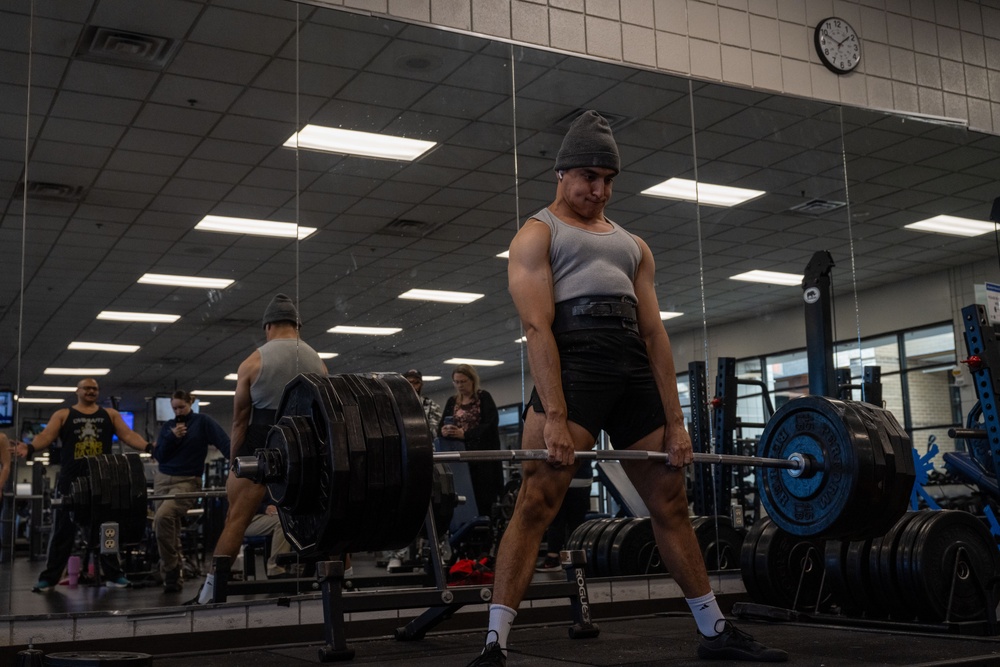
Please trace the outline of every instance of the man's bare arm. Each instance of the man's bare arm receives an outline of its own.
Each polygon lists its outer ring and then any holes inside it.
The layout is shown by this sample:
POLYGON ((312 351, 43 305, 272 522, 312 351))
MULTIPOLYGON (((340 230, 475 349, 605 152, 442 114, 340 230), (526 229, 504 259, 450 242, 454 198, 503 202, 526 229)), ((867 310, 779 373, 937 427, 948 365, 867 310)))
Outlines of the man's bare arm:
POLYGON ((11 448, 9 438, 4 434, 0 433, 0 489, 3 489, 9 477, 11 469, 11 448))
POLYGON ((129 427, 116 409, 106 408, 105 409, 111 418, 115 433, 122 442, 135 449, 141 452, 145 451, 149 443, 141 436, 129 427))
POLYGON ((230 462, 238 455, 245 439, 250 420, 252 407, 251 386, 259 374, 261 361, 260 352, 255 350, 251 355, 240 364, 237 373, 237 383, 233 406, 233 413, 231 437, 230 462))
POLYGON ((671 457, 671 462, 679 466, 691 463, 692 446, 685 425, 677 389, 676 374, 670 341, 659 315, 659 309, 654 280, 655 272, 654 260, 647 244, 635 236, 641 250, 641 259, 634 283, 637 300, 637 316, 640 335, 644 341, 652 370, 662 401, 666 417, 665 450, 671 457))
POLYGON ((41 433, 34 437, 31 444, 19 443, 17 446, 17 455, 24 458, 29 454, 29 450, 39 451, 49 446, 56 440, 69 412, 68 408, 64 408, 56 411, 48 421, 46 426, 41 433))
POLYGON ((548 227, 538 220, 529 220, 516 235, 510 246, 508 273, 509 290, 525 331, 528 359, 536 390, 542 403, 546 416, 545 440, 550 462, 568 464, 572 462, 575 452, 567 427, 567 410, 561 382, 561 369, 558 350, 552 330, 555 308, 551 265, 549 257, 550 235, 548 227))

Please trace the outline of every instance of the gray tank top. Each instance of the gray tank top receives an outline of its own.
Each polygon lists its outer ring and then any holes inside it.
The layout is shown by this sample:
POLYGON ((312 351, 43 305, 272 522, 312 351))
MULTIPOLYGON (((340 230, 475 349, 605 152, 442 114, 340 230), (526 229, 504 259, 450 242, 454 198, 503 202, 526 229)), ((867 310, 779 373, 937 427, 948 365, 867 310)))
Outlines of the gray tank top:
POLYGON ((326 374, 326 370, 322 361, 314 349, 301 340, 279 338, 266 343, 257 350, 261 356, 261 366, 259 375, 251 387, 251 394, 253 406, 260 409, 277 409, 285 385, 299 374, 308 372, 326 374))
POLYGON ((554 299, 556 303, 583 296, 601 295, 608 296, 629 296, 636 299, 633 283, 641 258, 641 250, 635 239, 619 225, 609 220, 613 230, 606 232, 593 232, 569 225, 558 218, 546 207, 532 217, 546 224, 550 230, 550 259, 554 281, 554 299))

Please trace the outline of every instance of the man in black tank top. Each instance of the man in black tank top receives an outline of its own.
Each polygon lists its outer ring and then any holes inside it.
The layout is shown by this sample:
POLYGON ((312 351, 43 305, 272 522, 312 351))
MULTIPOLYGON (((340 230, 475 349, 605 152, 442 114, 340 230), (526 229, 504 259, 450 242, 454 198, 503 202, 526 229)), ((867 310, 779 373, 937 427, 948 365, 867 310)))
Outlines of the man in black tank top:
POLYGON ((604 211, 621 164, 609 123, 595 111, 586 111, 573 122, 556 157, 557 190, 554 202, 523 225, 509 249, 509 288, 526 334, 528 359, 535 386, 525 420, 521 447, 548 450, 547 461, 525 461, 519 499, 498 551, 486 646, 469 667, 506 666, 507 638, 518 607, 531 580, 542 536, 557 512, 577 468, 574 453, 591 449, 599 432, 605 430, 616 447, 668 453, 672 465, 623 460, 621 464, 648 507, 660 555, 684 594, 701 635, 698 657, 765 662, 787 661, 787 653, 763 646, 725 620, 717 605, 688 513, 684 468, 692 462, 692 449, 678 397, 672 350, 659 314, 652 254, 645 242, 633 235, 633 246, 622 229, 606 218, 604 211))
MULTIPOLYGON (((43 431, 28 445, 20 442, 17 446, 18 455, 24 458, 49 446, 58 438, 61 443, 60 469, 55 488, 60 495, 67 494, 74 478, 86 472, 85 458, 112 453, 112 436, 117 435, 122 442, 139 451, 149 451, 151 446, 144 438, 130 429, 117 410, 98 405, 99 387, 95 379, 87 378, 79 382, 76 391, 78 402, 71 407, 60 409, 52 415, 43 431)), ((33 592, 45 592, 58 584, 72 550, 76 536, 76 527, 66 511, 58 506, 53 512, 53 520, 45 569, 40 574, 33 592)), ((124 576, 117 555, 105 555, 100 558, 106 587, 121 588, 131 585, 124 576)), ((87 537, 90 544, 96 544, 96 533, 87 537)))
MULTIPOLYGON (((238 367, 231 436, 230 462, 240 455, 251 455, 255 449, 264 447, 269 428, 275 423, 277 400, 285 385, 300 373, 309 372, 327 373, 326 367, 316 352, 299 338, 301 323, 297 310, 289 297, 278 293, 266 308, 263 320, 266 343, 248 356, 238 367), (261 351, 271 344, 286 344, 292 346, 293 352, 285 350, 274 358, 285 360, 282 364, 269 365, 267 355, 261 351), (267 383, 265 388, 257 383, 267 383)), ((214 556, 228 556, 233 562, 239 552, 247 529, 265 496, 266 486, 238 478, 230 470, 226 485, 229 506, 223 530, 219 537, 214 550, 214 556)), ((215 576, 214 569, 208 575, 197 596, 184 604, 204 604, 213 601, 215 576)))

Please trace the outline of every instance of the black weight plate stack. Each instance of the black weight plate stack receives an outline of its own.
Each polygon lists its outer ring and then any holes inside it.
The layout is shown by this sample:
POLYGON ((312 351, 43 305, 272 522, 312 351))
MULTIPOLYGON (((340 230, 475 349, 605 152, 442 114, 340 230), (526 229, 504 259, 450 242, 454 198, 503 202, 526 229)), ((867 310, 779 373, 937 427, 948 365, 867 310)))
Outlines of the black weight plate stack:
POLYGON ((731 519, 726 516, 697 517, 691 522, 708 570, 723 570, 738 569, 743 538, 742 533, 733 527, 731 519))
POLYGON ((328 377, 329 385, 343 413, 349 472, 347 477, 346 492, 347 521, 351 523, 352 531, 359 530, 380 518, 375 515, 374 509, 368 502, 368 460, 361 411, 352 389, 341 374, 328 377))
POLYGON ((879 525, 879 508, 887 501, 884 495, 885 481, 888 472, 885 454, 888 445, 882 443, 873 415, 864 409, 870 405, 848 401, 842 403, 843 413, 843 423, 850 436, 850 444, 857 456, 856 463, 857 477, 850 504, 843 509, 851 515, 844 518, 856 526, 859 532, 836 537, 844 539, 860 539, 884 533, 885 528, 879 525))
POLYGON ((402 436, 400 455, 401 483, 394 536, 408 541, 419 532, 423 522, 432 482, 433 450, 433 436, 427 424, 421 403, 408 381, 397 373, 379 373, 373 377, 384 386, 391 397, 398 430, 402 436))
MULTIPOLYGON (((362 421, 367 465, 367 492, 366 501, 372 513, 372 520, 368 527, 366 539, 352 545, 353 550, 376 550, 380 548, 378 542, 384 542, 386 533, 391 530, 390 512, 395 511, 395 506, 387 502, 388 487, 401 481, 386 478, 384 426, 369 386, 358 375, 346 374, 341 376, 351 390, 358 405, 362 421)), ((394 423, 391 430, 395 431, 394 423)))
POLYGON ((937 513, 929 510, 914 511, 915 516, 908 523, 898 536, 895 560, 892 564, 892 576, 896 591, 905 606, 917 615, 921 615, 919 608, 921 600, 918 590, 919 582, 914 581, 912 575, 914 558, 916 554, 920 535, 923 525, 937 513))
POLYGON ((750 598, 758 603, 765 604, 771 603, 758 579, 756 571, 756 549, 760 536, 771 522, 770 518, 765 516, 758 520, 750 529, 744 538, 740 552, 740 566, 743 583, 750 598))
POLYGON ((318 394, 322 397, 322 404, 328 412, 324 418, 313 420, 314 431, 319 423, 323 428, 321 441, 313 448, 312 454, 318 461, 328 456, 330 474, 329 481, 331 496, 326 509, 329 521, 317 546, 326 554, 337 554, 350 550, 342 541, 368 529, 366 524, 359 524, 359 517, 348 514, 347 507, 347 499, 350 491, 349 484, 351 478, 350 461, 350 451, 344 407, 339 401, 339 397, 328 376, 314 375, 318 394), (343 537, 331 532, 330 527, 343 531, 343 537))
POLYGON ((980 520, 968 513, 956 510, 936 511, 924 524, 917 541, 912 566, 912 576, 923 602, 918 609, 922 620, 934 622, 952 622, 982 620, 986 618, 987 596, 983 588, 992 586, 995 578, 1000 575, 1000 558, 995 541, 989 530, 980 520))
MULTIPOLYGON (((355 376, 359 384, 367 389, 379 418, 382 437, 383 493, 382 504, 385 509, 379 536, 373 536, 375 545, 384 545, 378 548, 400 548, 410 543, 418 531, 411 527, 404 531, 399 524, 399 510, 401 493, 404 481, 402 458, 403 435, 399 429, 393 397, 386 386, 373 377, 363 376, 355 376)), ((425 495, 424 509, 425 513, 427 504, 425 495)))
POLYGON ((90 525, 99 524, 106 520, 105 514, 101 506, 102 486, 100 467, 96 457, 88 457, 84 459, 87 469, 87 474, 90 490, 89 498, 90 512, 90 525))
POLYGON ((138 454, 123 454, 124 463, 128 471, 129 482, 128 493, 127 519, 123 523, 123 539, 129 542, 139 542, 144 535, 147 523, 148 499, 147 485, 144 466, 142 460, 138 454))
POLYGON ((597 577, 607 577, 612 576, 611 559, 611 552, 614 540, 621 529, 632 519, 625 517, 611 519, 608 525, 601 534, 600 538, 594 550, 596 560, 594 568, 597 577))
POLYGON ((586 533, 582 546, 586 559, 586 565, 585 572, 587 576, 594 577, 598 576, 597 563, 597 547, 601 537, 610 525, 613 519, 605 518, 595 520, 593 529, 586 533))
POLYGON ((834 602, 839 605, 843 613, 850 616, 860 615, 864 610, 862 604, 854 598, 853 593, 847 581, 849 574, 847 570, 848 554, 851 542, 836 540, 828 540, 825 545, 824 558, 824 570, 826 574, 826 584, 830 589, 834 602))
POLYGON ((908 621, 913 619, 916 614, 916 610, 908 606, 903 600, 899 592, 895 572, 895 561, 900 537, 909 523, 917 517, 918 512, 907 512, 883 537, 873 541, 870 559, 870 571, 873 581, 876 585, 873 590, 881 605, 885 607, 894 620, 908 621))
POLYGON ((111 474, 111 468, 107 455, 100 455, 95 458, 97 463, 100 479, 100 498, 99 502, 103 521, 117 521, 118 517, 111 512, 111 500, 113 489, 112 489, 114 481, 111 474))
POLYGON ((75 522, 80 525, 89 526, 91 522, 90 487, 89 475, 81 475, 72 480, 70 493, 63 497, 63 502, 68 504, 68 508, 72 513, 75 522))
POLYGON ((857 603, 859 610, 869 617, 882 617, 889 611, 880 604, 872 592, 879 582, 873 582, 870 573, 870 564, 869 555, 872 551, 874 539, 880 539, 879 537, 866 540, 849 542, 844 569, 846 584, 851 598, 857 603))
POLYGON ((876 456, 884 456, 886 463, 886 474, 877 481, 881 486, 881 501, 877 506, 880 510, 873 509, 868 519, 871 530, 870 536, 883 535, 907 511, 915 477, 915 469, 911 441, 891 412, 865 403, 853 403, 854 410, 858 411, 872 436, 876 456))
POLYGON ((581 550, 582 548, 584 536, 593 526, 596 519, 585 521, 575 528, 565 542, 565 550, 581 550))
POLYGON ((648 517, 634 519, 620 529, 612 543, 610 560, 611 566, 611 575, 616 576, 659 574, 666 573, 666 568, 659 554, 653 532, 651 521, 648 517))
MULTIPOLYGON (((297 551, 307 554, 320 553, 325 555, 336 551, 342 541, 350 537, 349 526, 345 524, 346 503, 342 503, 343 494, 346 493, 348 473, 344 457, 335 454, 341 444, 334 441, 344 433, 337 428, 338 418, 342 419, 327 390, 327 378, 321 374, 306 373, 298 376, 286 385, 276 414, 276 423, 280 423, 284 416, 305 417, 310 418, 317 441, 312 443, 316 464, 317 487, 308 493, 309 498, 302 509, 294 512, 278 506, 278 515, 287 538, 297 551)), ((270 442, 274 436, 268 433, 269 448, 279 446, 278 442, 270 442)))
POLYGON ((824 607, 833 600, 829 590, 824 584, 823 561, 824 555, 824 541, 790 534, 773 521, 762 530, 755 548, 755 573, 765 598, 775 605, 787 609, 824 607))
POLYGON ((865 537, 865 516, 874 509, 859 499, 859 491, 873 486, 874 463, 869 438, 857 438, 845 422, 845 402, 820 396, 805 396, 788 402, 773 415, 762 433, 757 453, 761 457, 787 459, 793 452, 807 455, 816 460, 819 469, 814 474, 795 477, 786 469, 758 467, 756 471, 757 487, 761 502, 770 518, 787 533, 800 536, 822 535, 832 538, 865 537))
POLYGON ((108 471, 112 481, 111 490, 111 496, 109 506, 112 513, 116 517, 121 515, 123 507, 122 502, 122 487, 127 482, 123 478, 123 472, 120 465, 119 455, 107 456, 109 470, 108 471))

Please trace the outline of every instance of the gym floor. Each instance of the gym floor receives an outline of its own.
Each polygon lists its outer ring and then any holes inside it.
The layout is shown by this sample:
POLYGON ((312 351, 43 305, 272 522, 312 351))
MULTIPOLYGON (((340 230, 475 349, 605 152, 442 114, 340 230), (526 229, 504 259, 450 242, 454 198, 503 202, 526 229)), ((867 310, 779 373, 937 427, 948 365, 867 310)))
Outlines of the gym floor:
MULTIPOLYGON (((653 614, 646 611, 631 617, 609 618, 615 612, 596 608, 593 617, 602 630, 596 639, 574 640, 567 637, 567 608, 552 608, 551 619, 540 620, 525 612, 511 635, 511 652, 508 664, 540 667, 682 665, 710 664, 696 659, 697 637, 690 614, 676 611, 683 601, 677 600, 662 606, 675 611, 653 614)), ((742 618, 736 623, 764 643, 789 651, 791 664, 830 667, 872 665, 942 666, 965 665, 1000 665, 1000 637, 950 634, 912 626, 853 627, 819 622, 769 622, 742 618)), ((110 651, 142 651, 153 655, 154 667, 247 667, 271 667, 317 664, 323 629, 315 626, 275 628, 266 633, 189 633, 178 642, 178 636, 148 637, 140 644, 108 646, 110 651), (263 642, 267 648, 233 648, 263 642)), ((485 613, 458 614, 419 641, 398 642, 391 636, 393 624, 347 624, 348 644, 356 656, 349 664, 441 667, 465 665, 482 647, 485 613)), ((20 560, 0 566, 2 582, 13 581, 13 587, 0 590, 10 604, 9 615, 46 615, 121 608, 173 606, 195 595, 198 582, 188 582, 182 594, 165 595, 159 586, 119 590, 84 585, 72 590, 64 586, 43 596, 29 591, 42 564, 20 560)), ((355 570, 365 577, 376 573, 374 560, 355 558, 355 570)), ((746 596, 723 596, 724 611, 746 596)), ((47 652, 71 650, 68 646, 39 647, 47 652)), ((0 661, 10 665, 11 652, 7 652, 0 661)), ((80 651, 99 650, 88 646, 80 651)))

